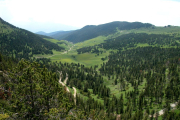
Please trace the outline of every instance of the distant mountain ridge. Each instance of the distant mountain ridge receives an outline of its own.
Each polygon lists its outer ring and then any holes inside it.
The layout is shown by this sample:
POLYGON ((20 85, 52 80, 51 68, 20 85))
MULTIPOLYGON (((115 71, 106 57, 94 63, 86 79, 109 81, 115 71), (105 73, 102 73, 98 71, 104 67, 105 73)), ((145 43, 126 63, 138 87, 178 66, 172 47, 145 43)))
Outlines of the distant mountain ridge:
POLYGON ((88 25, 82 28, 77 30, 71 31, 58 32, 52 35, 49 35, 52 37, 59 40, 67 40, 74 43, 86 41, 85 40, 91 39, 98 36, 103 35, 107 36, 106 35, 115 33, 118 30, 116 29, 122 30, 126 30, 142 28, 148 28, 154 26, 154 25, 148 23, 134 22, 126 22, 114 21, 116 22, 105 23, 107 24, 95 25, 88 25))
POLYGON ((73 32, 73 30, 71 31, 57 31, 49 33, 44 32, 42 31, 36 32, 36 34, 43 35, 51 37, 55 39, 59 39, 60 41, 59 37, 60 38, 66 37, 66 34, 72 32, 73 32))
POLYGON ((67 31, 57 31, 49 33, 47 33, 43 31, 40 31, 35 33, 41 35, 49 36, 49 37, 55 34, 66 32, 67 31))
POLYGON ((47 35, 48 33, 41 31, 37 32, 36 33, 36 34, 43 35, 47 35))

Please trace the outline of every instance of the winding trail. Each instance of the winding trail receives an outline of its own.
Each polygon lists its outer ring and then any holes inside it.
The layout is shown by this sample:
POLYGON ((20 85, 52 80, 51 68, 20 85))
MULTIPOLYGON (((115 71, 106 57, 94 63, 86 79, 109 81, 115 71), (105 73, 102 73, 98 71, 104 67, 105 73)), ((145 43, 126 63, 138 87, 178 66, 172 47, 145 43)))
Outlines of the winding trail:
POLYGON ((70 48, 70 49, 62 53, 63 54, 65 54, 73 49, 71 48, 75 46, 74 45, 71 47, 70 48))
POLYGON ((62 74, 62 72, 63 71, 59 72, 60 76, 59 81, 60 85, 61 83, 63 87, 64 86, 66 91, 69 92, 70 92, 68 88, 67 86, 66 88, 66 84, 65 84, 61 81, 62 77, 61 78, 62 74))
POLYGON ((73 97, 74 95, 74 101, 76 106, 76 92, 77 92, 75 87, 73 87, 74 92, 73 97))
POLYGON ((66 84, 68 79, 68 74, 66 72, 66 79, 64 80, 64 84, 66 84))
POLYGON ((58 71, 60 75, 59 82, 61 82, 62 71, 60 72, 58 71))
MULTIPOLYGON (((66 78, 63 83, 61 80, 62 80, 62 71, 60 72, 58 71, 60 75, 59 82, 61 85, 65 87, 65 90, 69 93, 70 93, 69 89, 66 85, 68 78, 68 74, 66 72, 66 78)), ((75 87, 73 87, 74 92, 73 97, 74 95, 74 101, 76 105, 76 94, 77 92, 75 87)))

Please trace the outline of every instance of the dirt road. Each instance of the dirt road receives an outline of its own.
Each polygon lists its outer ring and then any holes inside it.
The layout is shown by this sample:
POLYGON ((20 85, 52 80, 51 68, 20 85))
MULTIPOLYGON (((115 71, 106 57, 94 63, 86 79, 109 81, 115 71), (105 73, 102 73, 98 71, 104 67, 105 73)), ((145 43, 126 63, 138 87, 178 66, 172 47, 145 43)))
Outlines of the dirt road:
POLYGON ((61 83, 63 87, 64 86, 67 92, 70 92, 68 88, 67 86, 66 88, 66 84, 65 84, 61 81, 62 77, 62 71, 60 72, 58 71, 60 75, 59 81, 60 85, 61 83))
MULTIPOLYGON (((65 78, 64 83, 60 80, 62 80, 62 71, 60 72, 58 71, 60 75, 59 82, 62 86, 64 86, 67 92, 70 92, 68 87, 66 87, 66 85, 68 78, 68 74, 66 72, 66 80, 65 78)), ((73 97, 74 95, 74 101, 76 105, 76 94, 77 92, 75 87, 73 87, 74 92, 73 97)))
POLYGON ((77 88, 73 87, 74 92, 73 97, 74 95, 74 101, 76 106, 76 89, 77 88))
POLYGON ((69 48, 70 49, 66 51, 61 54, 65 54, 70 51, 71 51, 74 46, 73 44, 73 46, 69 48))
POLYGON ((68 79, 68 74, 66 72, 66 79, 64 80, 64 84, 66 84, 68 79))

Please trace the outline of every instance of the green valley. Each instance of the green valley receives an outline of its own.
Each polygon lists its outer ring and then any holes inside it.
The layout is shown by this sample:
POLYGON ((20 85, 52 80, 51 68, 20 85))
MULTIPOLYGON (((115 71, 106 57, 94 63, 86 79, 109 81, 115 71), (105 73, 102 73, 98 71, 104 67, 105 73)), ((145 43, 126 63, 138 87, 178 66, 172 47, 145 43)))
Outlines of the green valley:
POLYGON ((67 32, 62 32, 58 36, 58 32, 52 36, 37 35, 28 31, 17 28, 6 22, 1 19, 0 42, 1 46, 0 63, 0 105, 2 109, 0 109, 0 119, 65 119, 70 120, 74 119, 111 120, 119 119, 124 120, 150 120, 157 119, 178 120, 180 117, 180 33, 180 27, 176 26, 170 26, 158 27, 148 23, 132 22, 115 22, 94 26, 86 26, 81 29, 67 32), (57 40, 54 36, 64 40, 57 40))

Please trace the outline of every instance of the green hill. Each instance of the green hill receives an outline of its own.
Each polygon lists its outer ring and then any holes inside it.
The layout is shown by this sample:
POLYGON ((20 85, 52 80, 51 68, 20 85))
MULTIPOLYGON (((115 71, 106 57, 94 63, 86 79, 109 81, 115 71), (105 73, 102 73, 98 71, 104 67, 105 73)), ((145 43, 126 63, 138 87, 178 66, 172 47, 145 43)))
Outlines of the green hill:
POLYGON ((0 18, 0 47, 1 53, 5 54, 6 55, 10 55, 22 58, 28 58, 34 54, 52 54, 52 51, 53 49, 59 51, 63 50, 65 48, 58 46, 58 45, 51 42, 45 40, 41 37, 33 33, 23 29, 19 28, 16 27, 12 25, 0 18))
POLYGON ((102 36, 100 35, 106 36, 110 34, 116 33, 117 31, 117 29, 122 30, 126 30, 142 28, 146 28, 153 27, 153 25, 148 23, 132 22, 133 23, 127 22, 121 22, 118 21, 109 23, 105 24, 103 24, 96 26, 94 25, 90 25, 86 26, 81 29, 66 33, 67 34, 59 35, 59 36, 55 34, 52 37, 56 35, 57 36, 59 37, 55 37, 56 39, 63 40, 67 40, 74 43, 80 42, 97 37, 98 36, 102 36))

